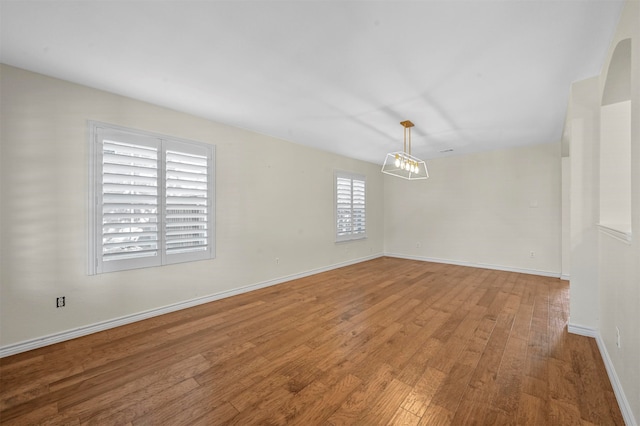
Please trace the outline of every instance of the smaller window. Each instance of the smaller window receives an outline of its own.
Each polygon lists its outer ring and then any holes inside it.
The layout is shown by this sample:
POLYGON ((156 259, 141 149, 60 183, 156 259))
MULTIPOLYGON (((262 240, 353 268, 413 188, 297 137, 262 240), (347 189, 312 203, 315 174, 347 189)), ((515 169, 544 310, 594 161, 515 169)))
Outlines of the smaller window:
POLYGON ((335 172, 335 204, 336 238, 336 242, 366 238, 366 180, 364 176, 355 174, 340 172, 335 172))

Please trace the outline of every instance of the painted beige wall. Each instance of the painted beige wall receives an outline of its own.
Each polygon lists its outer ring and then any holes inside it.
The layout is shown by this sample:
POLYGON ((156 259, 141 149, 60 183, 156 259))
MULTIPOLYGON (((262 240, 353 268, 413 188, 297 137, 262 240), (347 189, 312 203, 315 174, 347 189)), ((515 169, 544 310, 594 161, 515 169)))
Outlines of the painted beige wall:
POLYGON ((0 347, 193 299, 381 254, 383 250, 383 182, 379 166, 327 153, 130 99, 2 65, 1 71, 1 227, 0 294, 1 312, 0 347), (87 234, 88 148, 87 119, 216 144, 216 246, 217 256, 215 260, 91 276, 87 276, 87 234), (367 176, 368 239, 349 243, 334 244, 333 202, 333 169, 356 172, 367 176), (55 297, 66 295, 67 307, 55 309, 55 297))
POLYGON ((561 171, 560 142, 552 143, 428 161, 430 176, 428 180, 412 182, 385 176, 385 253, 421 259, 432 259, 448 262, 500 268, 560 276, 561 266, 561 171), (533 250, 535 257, 529 257, 533 250))

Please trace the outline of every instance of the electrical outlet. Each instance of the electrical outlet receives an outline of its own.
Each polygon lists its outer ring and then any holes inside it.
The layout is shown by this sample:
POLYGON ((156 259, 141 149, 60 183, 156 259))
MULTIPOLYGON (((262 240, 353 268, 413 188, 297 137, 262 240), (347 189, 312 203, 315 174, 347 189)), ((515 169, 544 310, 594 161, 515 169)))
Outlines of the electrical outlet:
POLYGON ((530 258, 535 258, 535 253, 534 251, 530 251, 530 258))
POLYGON ((619 348, 621 348, 621 340, 620 331, 618 327, 616 327, 616 346, 619 348))
POLYGON ((278 264, 279 264, 280 260, 279 258, 275 258, 275 263, 278 264))
POLYGON ((419 242, 416 243, 416 248, 421 248, 421 243, 419 242))
POLYGON ((57 297, 56 300, 56 308, 60 308, 65 306, 65 296, 61 296, 63 297, 57 297))

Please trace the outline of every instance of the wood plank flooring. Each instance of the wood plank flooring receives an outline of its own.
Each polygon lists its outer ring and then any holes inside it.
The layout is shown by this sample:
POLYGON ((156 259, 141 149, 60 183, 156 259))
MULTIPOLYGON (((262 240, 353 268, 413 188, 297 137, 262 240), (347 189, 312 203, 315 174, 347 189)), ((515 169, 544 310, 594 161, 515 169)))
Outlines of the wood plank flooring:
POLYGON ((9 357, 0 360, 0 422, 4 425, 48 424, 217 425, 288 424, 311 425, 624 425, 595 340, 566 333, 569 305, 568 284, 557 279, 529 275, 389 258, 381 258, 301 279, 9 357))

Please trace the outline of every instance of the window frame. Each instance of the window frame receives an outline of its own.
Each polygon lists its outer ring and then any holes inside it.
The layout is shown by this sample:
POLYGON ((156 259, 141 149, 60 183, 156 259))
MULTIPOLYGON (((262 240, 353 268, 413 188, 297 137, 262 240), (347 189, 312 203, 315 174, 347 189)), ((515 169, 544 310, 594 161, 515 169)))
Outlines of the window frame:
POLYGON ((366 239, 367 237, 367 218, 367 183, 366 176, 361 174, 350 172, 335 170, 333 179, 334 189, 334 237, 336 243, 366 239), (350 180, 351 201, 350 206, 350 217, 353 218, 354 204, 354 194, 353 189, 354 180, 363 182, 364 186, 364 231, 355 233, 352 230, 345 234, 340 235, 340 230, 338 224, 340 213, 339 214, 338 191, 338 179, 346 179, 350 180))
POLYGON ((91 275, 150 267, 157 267, 171 264, 211 259, 215 258, 215 145, 185 139, 96 121, 88 121, 89 158, 88 227, 89 243, 87 273, 91 275), (102 222, 103 217, 102 203, 103 183, 102 174, 103 138, 112 135, 124 139, 119 142, 130 143, 140 146, 156 147, 158 151, 156 184, 158 205, 157 221, 158 255, 138 258, 113 260, 108 262, 102 261, 102 222), (207 249, 196 252, 175 254, 167 254, 165 228, 167 209, 165 205, 167 184, 165 176, 166 168, 166 152, 178 148, 184 149, 183 153, 207 156, 207 200, 206 204, 207 232, 207 249))

